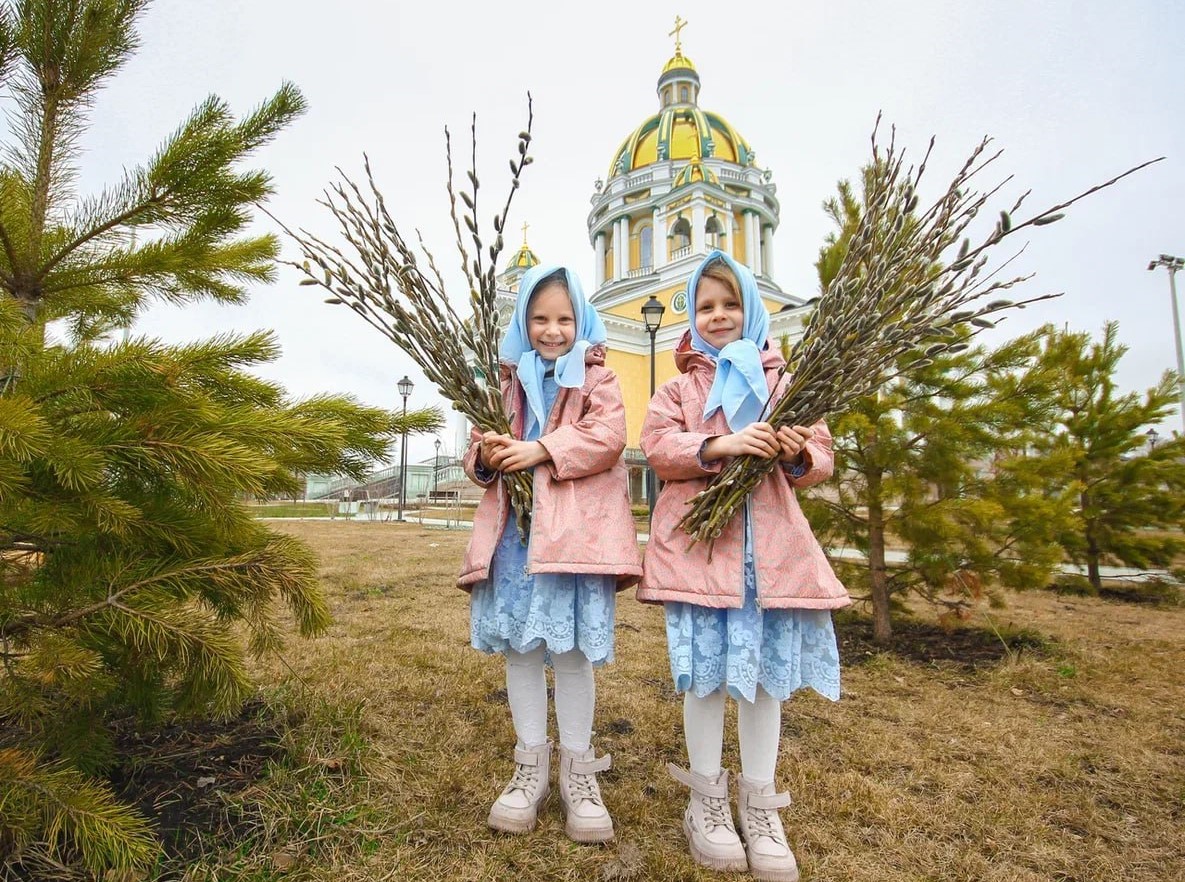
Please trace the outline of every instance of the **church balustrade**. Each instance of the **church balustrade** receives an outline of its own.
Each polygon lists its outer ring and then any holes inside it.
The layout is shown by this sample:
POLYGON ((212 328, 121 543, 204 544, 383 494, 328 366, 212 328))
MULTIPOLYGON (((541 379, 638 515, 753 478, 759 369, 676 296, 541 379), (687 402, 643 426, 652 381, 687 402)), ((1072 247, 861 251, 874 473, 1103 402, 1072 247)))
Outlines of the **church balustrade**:
POLYGON ((671 260, 673 261, 691 254, 691 245, 687 245, 680 248, 674 249, 671 253, 671 260))
POLYGON ((653 268, 650 264, 630 270, 627 273, 627 278, 638 278, 653 273, 653 268))
POLYGON ((647 460, 641 448, 631 447, 626 447, 623 453, 623 463, 627 466, 643 467, 647 465, 647 460))

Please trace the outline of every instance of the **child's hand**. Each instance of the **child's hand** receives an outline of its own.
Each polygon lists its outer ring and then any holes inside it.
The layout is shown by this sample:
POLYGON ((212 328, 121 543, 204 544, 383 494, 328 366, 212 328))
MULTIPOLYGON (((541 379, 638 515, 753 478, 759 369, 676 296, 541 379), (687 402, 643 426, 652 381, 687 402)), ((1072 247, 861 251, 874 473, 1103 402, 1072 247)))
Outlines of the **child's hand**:
POLYGON ((780 458, 782 462, 791 463, 796 463, 800 461, 801 453, 807 443, 815 434, 814 430, 808 427, 796 425, 792 427, 783 426, 778 429, 776 435, 780 448, 780 458))
POLYGON ((492 432, 485 432, 482 436, 479 451, 479 458, 483 467, 489 470, 497 470, 498 466, 494 462, 494 457, 497 451, 501 450, 505 445, 514 441, 511 435, 492 432))
POLYGON ((781 455, 781 448, 777 433, 768 422, 754 422, 737 432, 732 434, 717 436, 709 440, 705 446, 702 457, 706 462, 728 456, 751 455, 771 459, 781 455))
POLYGON ((545 447, 538 441, 522 441, 511 439, 504 443, 492 454, 491 461, 492 467, 502 472, 512 473, 531 468, 549 460, 550 455, 545 447))

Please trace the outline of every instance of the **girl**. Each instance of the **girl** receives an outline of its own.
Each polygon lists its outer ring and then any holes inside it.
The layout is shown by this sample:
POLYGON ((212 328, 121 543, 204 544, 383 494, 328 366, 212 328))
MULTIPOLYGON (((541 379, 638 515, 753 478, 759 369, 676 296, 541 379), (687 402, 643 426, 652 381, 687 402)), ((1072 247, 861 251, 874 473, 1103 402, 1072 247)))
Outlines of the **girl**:
POLYGON ((499 351, 503 363, 501 388, 514 435, 474 431, 464 466, 469 477, 487 490, 478 507, 458 585, 471 591, 471 644, 481 651, 505 655, 508 699, 517 740, 514 774, 488 814, 489 827, 514 834, 532 831, 549 789, 550 743, 547 739, 546 663, 554 666, 556 719, 560 737, 559 786, 567 836, 577 842, 600 842, 613 838, 613 824, 598 787, 596 773, 610 768, 610 756, 596 758, 590 743, 595 699, 593 668, 613 659, 615 592, 636 582, 641 570, 636 533, 628 501, 627 474, 620 458, 625 446, 624 407, 615 374, 603 366, 605 329, 595 309, 585 298, 576 275, 564 268, 535 266, 521 280, 515 310, 499 351), (532 470, 534 498, 529 543, 521 541, 499 473, 532 470))
POLYGON ((749 869, 757 879, 793 882, 799 875, 777 811, 791 800, 773 786, 781 722, 781 702, 806 685, 833 701, 839 698, 839 661, 829 610, 851 603, 799 509, 794 490, 824 480, 832 471, 831 438, 824 423, 775 429, 760 418, 784 359, 768 341, 769 318, 750 270, 715 250, 695 269, 688 286, 693 321, 674 355, 682 374, 661 387, 651 401, 640 439, 644 453, 664 486, 655 508, 639 600, 664 603, 670 659, 676 690, 684 694, 684 733, 691 771, 670 765, 673 776, 692 790, 683 828, 695 861, 720 870, 749 869), (754 489, 743 510, 713 543, 695 543, 677 526, 687 503, 730 458, 744 454, 780 459, 780 464, 754 489), (728 802, 728 773, 720 768, 726 693, 737 701, 741 773, 738 790, 741 843, 728 802))

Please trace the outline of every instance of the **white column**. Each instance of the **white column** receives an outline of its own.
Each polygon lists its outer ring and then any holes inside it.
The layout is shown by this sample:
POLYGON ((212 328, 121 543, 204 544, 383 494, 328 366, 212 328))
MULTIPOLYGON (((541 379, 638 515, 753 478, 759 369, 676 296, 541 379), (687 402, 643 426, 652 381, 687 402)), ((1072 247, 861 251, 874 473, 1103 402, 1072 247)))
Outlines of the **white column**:
POLYGON ((745 263, 750 269, 754 269, 756 263, 755 252, 756 248, 755 233, 755 215, 749 211, 745 211, 743 216, 745 231, 745 263))
POLYGON ((623 216, 619 221, 621 229, 622 252, 621 265, 622 268, 621 277, 627 277, 630 269, 630 221, 628 216, 623 216))
POLYGON ((667 264, 667 239, 666 216, 656 207, 653 212, 653 264, 655 271, 667 264))
POLYGON ((613 234, 613 281, 619 280, 623 276, 622 269, 623 264, 622 259, 622 254, 623 248, 620 223, 616 221, 612 224, 613 234))
POLYGON ((772 241, 773 231, 773 227, 767 227, 764 238, 764 249, 763 262, 764 272, 766 276, 772 278, 773 274, 773 245, 772 241))
POLYGON ((605 262, 605 235, 604 231, 600 231, 595 236, 595 273, 596 287, 599 288, 604 284, 605 280, 604 266, 605 262))
POLYGON ((764 241, 764 226, 762 225, 760 216, 756 216, 757 245, 755 252, 756 263, 753 267, 754 275, 763 275, 764 241))
POLYGON ((692 208, 692 217, 691 221, 692 229, 692 238, 691 249, 693 254, 702 254, 706 251, 705 240, 704 226, 706 219, 704 206, 701 204, 694 204, 692 208))

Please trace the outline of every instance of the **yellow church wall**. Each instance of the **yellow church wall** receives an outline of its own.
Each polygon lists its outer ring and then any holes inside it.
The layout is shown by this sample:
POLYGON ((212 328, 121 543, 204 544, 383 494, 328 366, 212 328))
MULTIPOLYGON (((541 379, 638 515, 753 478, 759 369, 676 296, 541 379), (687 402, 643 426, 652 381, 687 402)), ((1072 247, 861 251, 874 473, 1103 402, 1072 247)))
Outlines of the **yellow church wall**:
POLYGON ((732 241, 733 249, 732 254, 733 258, 743 263, 745 261, 746 249, 746 234, 743 211, 734 213, 735 229, 732 234, 732 241))
MULTIPOLYGON (((617 374, 625 406, 627 446, 639 448, 640 434, 650 397, 650 355, 638 355, 609 350, 606 357, 606 365, 617 374)), ((657 352, 655 360, 656 389, 677 374, 672 351, 657 352)))
POLYGON ((641 320, 641 306, 650 299, 652 293, 668 310, 664 317, 664 322, 672 316, 671 305, 671 299, 675 293, 684 290, 685 284, 680 284, 673 287, 655 292, 649 292, 645 295, 618 305, 602 310, 611 314, 626 318, 641 320))

